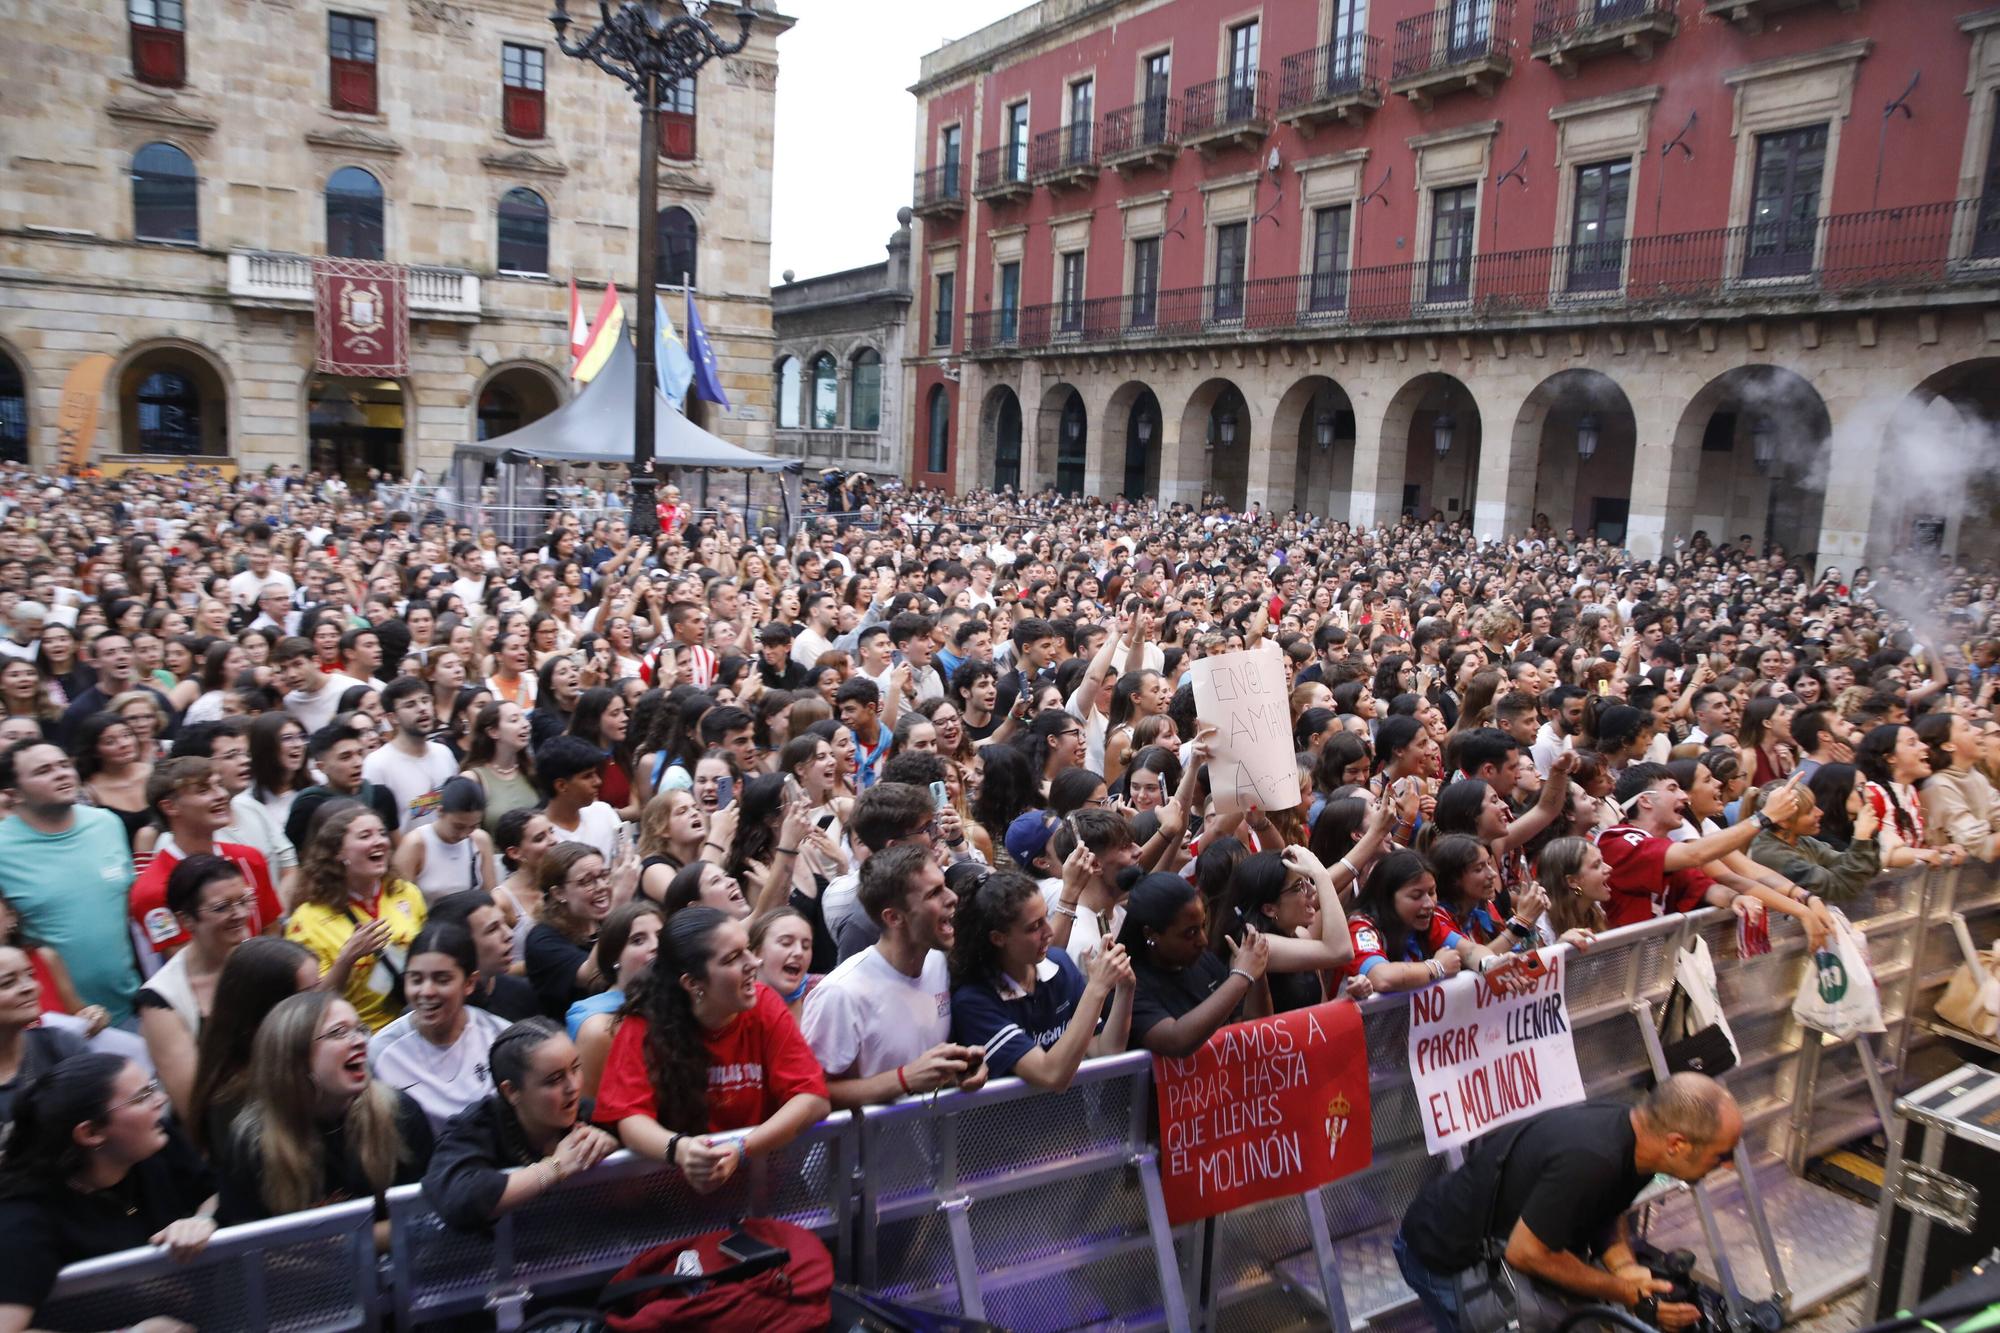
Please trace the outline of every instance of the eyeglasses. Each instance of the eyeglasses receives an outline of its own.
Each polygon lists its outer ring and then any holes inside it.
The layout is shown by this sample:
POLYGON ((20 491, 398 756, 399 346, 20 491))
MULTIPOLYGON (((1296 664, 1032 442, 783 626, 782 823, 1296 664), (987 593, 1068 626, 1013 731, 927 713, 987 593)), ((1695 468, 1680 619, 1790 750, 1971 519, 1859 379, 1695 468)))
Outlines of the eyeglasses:
POLYGON ((203 906, 199 909, 200 913, 217 919, 222 919, 242 913, 247 914, 256 912, 257 900, 254 893, 248 893, 239 897, 203 906))
POLYGON ((156 1079, 148 1082, 137 1092, 130 1097, 111 1104, 107 1109, 107 1115, 132 1105, 156 1102, 165 1098, 166 1094, 163 1085, 156 1079))
POLYGON ((316 1035, 315 1041, 324 1042, 343 1042, 358 1036, 367 1037, 371 1030, 365 1025, 357 1022, 338 1024, 316 1035))
POLYGON ((574 888, 586 888, 598 886, 610 882, 610 873, 604 869, 590 874, 579 876, 568 881, 568 886, 574 888))

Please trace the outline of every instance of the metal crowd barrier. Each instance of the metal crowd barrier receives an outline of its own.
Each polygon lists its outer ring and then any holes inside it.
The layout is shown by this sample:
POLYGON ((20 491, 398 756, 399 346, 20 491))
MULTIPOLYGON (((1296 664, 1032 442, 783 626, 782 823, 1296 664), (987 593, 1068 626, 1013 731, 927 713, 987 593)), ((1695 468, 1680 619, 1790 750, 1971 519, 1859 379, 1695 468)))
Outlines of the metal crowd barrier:
MULTIPOLYGON (((1152 1059, 1141 1052, 1087 1062, 1064 1093, 1039 1093, 1018 1079, 831 1117, 715 1195, 695 1195, 675 1173, 621 1154, 475 1236, 446 1230, 413 1186, 389 1193, 393 1245, 378 1289, 366 1202, 223 1231, 195 1263, 182 1267, 151 1251, 130 1252, 67 1268, 39 1322, 54 1330, 115 1327, 158 1312, 178 1315, 206 1329, 375 1329, 387 1307, 400 1328, 486 1310, 510 1328, 530 1298, 600 1283, 642 1248, 724 1226, 751 1212, 794 1220, 827 1238, 842 1278, 898 1298, 1027 1331, 1097 1326, 1248 1331, 1324 1323, 1343 1333, 1413 1304, 1389 1248, 1402 1213, 1425 1184, 1456 1161, 1427 1153, 1406 1061, 1408 996, 1388 995, 1364 1002, 1375 1153, 1369 1168, 1328 1186, 1173 1230, 1168 1224, 1154 1143, 1152 1059)), ((1633 1098, 1663 1069, 1655 1015, 1672 986, 1676 953, 1698 936, 1707 941, 1742 1060, 1725 1078, 1743 1108, 1746 1130, 1733 1172, 1647 1202, 1641 1218, 1652 1233, 1680 1229, 1735 1306, 1769 1295, 1787 1309, 1803 1309, 1866 1277, 1869 1236, 1815 1239, 1788 1188, 1806 1156, 1870 1130, 1909 1053, 1949 1035, 1929 1014, 1959 957, 1961 924, 1983 944, 2000 929, 2000 878, 1988 867, 1881 878, 1844 909, 1867 936, 1888 1032, 1837 1044, 1801 1029, 1789 1013, 1807 962, 1804 935, 1787 917, 1773 920, 1770 954, 1737 959, 1733 915, 1713 910, 1610 932, 1566 960, 1565 991, 1582 1081, 1592 1097, 1633 1098)))

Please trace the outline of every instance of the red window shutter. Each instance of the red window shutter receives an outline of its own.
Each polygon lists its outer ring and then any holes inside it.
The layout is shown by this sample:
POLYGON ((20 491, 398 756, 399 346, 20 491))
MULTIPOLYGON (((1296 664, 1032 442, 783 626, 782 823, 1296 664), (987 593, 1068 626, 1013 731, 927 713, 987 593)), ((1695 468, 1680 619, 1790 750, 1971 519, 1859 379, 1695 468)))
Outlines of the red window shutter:
POLYGON ((184 83, 185 71, 184 32, 139 24, 131 24, 131 34, 134 75, 139 81, 159 86, 177 87, 184 83))
POLYGON ((505 132, 510 135, 523 138, 542 138, 545 132, 545 110, 544 95, 542 90, 508 86, 503 88, 503 120, 505 132))
POLYGON ((661 112, 660 117, 661 154, 667 158, 679 160, 693 160, 696 156, 696 118, 693 114, 676 112, 661 112))
POLYGON ((376 86, 376 67, 374 63, 336 58, 331 58, 331 105, 333 110, 373 114, 377 109, 376 86))

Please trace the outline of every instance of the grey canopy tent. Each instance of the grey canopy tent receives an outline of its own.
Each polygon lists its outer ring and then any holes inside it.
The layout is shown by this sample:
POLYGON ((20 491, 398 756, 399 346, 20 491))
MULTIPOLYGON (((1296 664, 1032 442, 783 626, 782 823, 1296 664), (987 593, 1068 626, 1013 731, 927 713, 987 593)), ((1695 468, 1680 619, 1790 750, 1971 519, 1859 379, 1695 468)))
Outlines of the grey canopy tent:
MULTIPOLYGON (((485 511, 484 525, 500 528, 545 528, 550 511, 577 507, 553 475, 554 469, 595 464, 622 465, 630 461, 633 436, 636 356, 630 343, 621 336, 604 366, 567 404, 522 428, 494 438, 457 446, 452 463, 450 491, 457 503, 485 511)), ((769 524, 788 536, 799 507, 800 462, 746 450, 709 433, 674 409, 655 388, 655 469, 662 482, 674 481, 697 509, 708 507, 709 499, 737 501, 734 485, 720 479, 711 487, 713 472, 742 473, 741 500, 750 529, 769 524)), ((503 535, 503 539, 518 542, 525 534, 503 535)))

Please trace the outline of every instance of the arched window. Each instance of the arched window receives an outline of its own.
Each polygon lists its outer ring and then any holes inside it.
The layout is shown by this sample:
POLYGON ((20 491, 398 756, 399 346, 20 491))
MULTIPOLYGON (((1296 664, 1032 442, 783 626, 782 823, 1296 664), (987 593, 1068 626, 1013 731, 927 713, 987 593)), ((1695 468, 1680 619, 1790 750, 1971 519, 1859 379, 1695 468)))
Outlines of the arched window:
POLYGON ((867 431, 879 431, 881 412, 881 385, 882 367, 880 354, 872 349, 864 349, 852 359, 849 422, 851 429, 867 431))
POLYGON ((950 404, 944 385, 933 385, 928 402, 928 440, 926 471, 936 474, 948 471, 950 412, 950 404))
POLYGON ((778 424, 780 428, 798 428, 801 423, 801 365, 798 357, 788 356, 781 361, 778 371, 778 424))
POLYGON ((27 462, 27 403, 24 379, 18 367, 9 356, 0 353, 0 460, 27 462))
POLYGON ((380 261, 385 255, 384 197, 380 182, 367 171, 356 167, 341 167, 329 177, 326 188, 326 248, 328 256, 380 261))
POLYGON ((137 395, 138 436, 142 452, 151 454, 194 455, 202 452, 201 400, 197 385, 191 376, 174 369, 161 369, 150 373, 140 384, 137 395))
POLYGON ((501 200, 498 209, 498 267, 502 272, 542 275, 548 273, 548 246, 549 222, 547 205, 539 195, 525 187, 508 190, 501 200))
POLYGON ((131 170, 136 237, 143 240, 198 244, 198 185, 194 166, 187 154, 170 143, 156 142, 145 145, 133 156, 131 170))
POLYGON ((697 279, 697 233, 695 221, 691 213, 679 206, 669 206, 658 213, 658 264, 657 283, 664 286, 694 286, 697 279))
POLYGON ((837 429, 839 424, 837 371, 833 356, 823 353, 814 359, 811 368, 811 424, 814 429, 837 429))

